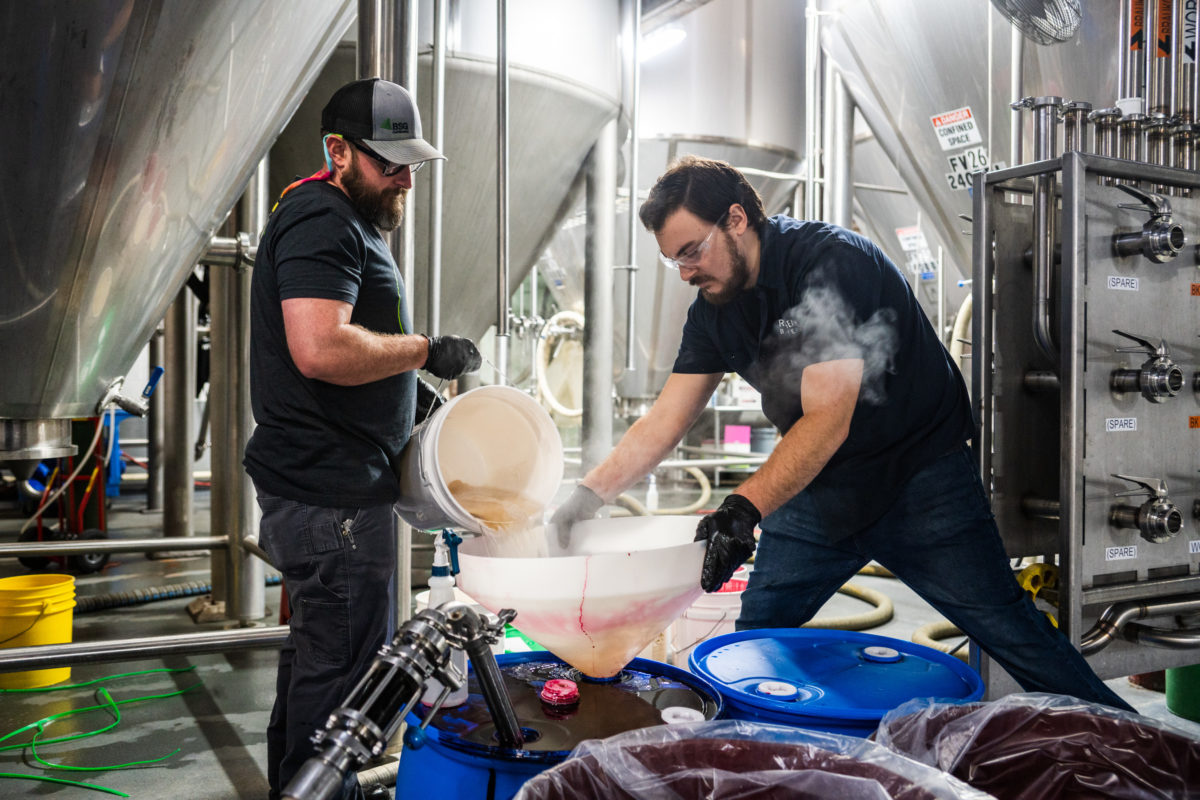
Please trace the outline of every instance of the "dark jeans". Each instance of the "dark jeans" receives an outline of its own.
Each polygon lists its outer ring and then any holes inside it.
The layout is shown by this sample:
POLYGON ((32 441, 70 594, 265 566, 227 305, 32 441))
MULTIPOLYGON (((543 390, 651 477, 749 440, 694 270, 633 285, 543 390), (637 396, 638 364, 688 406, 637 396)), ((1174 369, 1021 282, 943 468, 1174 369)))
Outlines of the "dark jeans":
MULTIPOLYGON (((307 759, 315 752, 310 739, 368 670, 379 648, 392 637, 395 627, 392 583, 396 566, 396 538, 391 504, 360 508, 322 508, 278 497, 258 490, 258 500, 263 512, 259 542, 282 573, 291 608, 290 633, 280 653, 275 702, 267 731, 270 797, 275 800, 307 759)), ((354 774, 348 775, 342 795, 343 800, 363 797, 354 774)))
POLYGON ((811 619, 831 595, 871 559, 877 560, 957 626, 1012 675, 1025 690, 1069 695, 1126 710, 1133 710, 1097 677, 1081 655, 1035 606, 1015 580, 973 460, 966 446, 941 457, 915 475, 883 518, 861 532, 832 544, 810 498, 802 492, 761 522, 762 536, 736 628, 796 627, 811 619))

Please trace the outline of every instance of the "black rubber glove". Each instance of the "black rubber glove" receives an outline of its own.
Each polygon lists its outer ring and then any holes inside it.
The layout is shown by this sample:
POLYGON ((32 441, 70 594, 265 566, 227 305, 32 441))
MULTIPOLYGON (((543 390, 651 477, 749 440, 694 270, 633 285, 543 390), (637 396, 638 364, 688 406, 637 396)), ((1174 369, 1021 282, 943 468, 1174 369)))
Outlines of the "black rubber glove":
POLYGON ((465 373, 477 371, 482 363, 481 355, 473 342, 467 338, 455 336, 428 337, 428 355, 423 368, 434 376, 443 379, 453 379, 465 373))
POLYGON ((749 500, 739 494, 730 494, 716 511, 704 517, 698 525, 694 541, 707 540, 708 543, 702 568, 701 585, 705 592, 716 592, 754 552, 756 545, 754 531, 761 519, 761 514, 749 500))
POLYGON ((549 524, 556 529, 559 543, 564 549, 569 545, 571 530, 575 523, 594 518, 597 513, 604 505, 604 501, 593 490, 579 483, 565 502, 554 513, 549 524))
POLYGON ((418 425, 427 420, 430 415, 447 402, 428 382, 419 377, 417 378, 416 405, 414 426, 418 425))

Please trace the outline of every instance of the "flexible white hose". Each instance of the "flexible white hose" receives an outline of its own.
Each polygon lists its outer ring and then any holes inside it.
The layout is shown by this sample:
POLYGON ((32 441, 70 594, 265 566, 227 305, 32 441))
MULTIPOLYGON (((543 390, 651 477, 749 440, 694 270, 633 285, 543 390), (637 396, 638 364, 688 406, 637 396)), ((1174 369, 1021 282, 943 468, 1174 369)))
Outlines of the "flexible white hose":
POLYGON ((959 370, 963 370, 964 341, 969 339, 970 327, 973 315, 973 294, 968 294, 958 310, 952 330, 949 352, 959 370))
POLYGON ((570 310, 564 310, 555 314, 545 323, 539 336, 535 368, 539 394, 547 405, 555 412, 565 417, 573 418, 582 416, 582 405, 578 408, 571 408, 559 401, 550 388, 546 373, 550 360, 548 343, 555 329, 564 323, 571 325, 582 331, 585 324, 583 315, 570 310))
POLYGON ((894 615, 894 603, 889 597, 881 592, 857 584, 847 583, 837 590, 839 593, 866 601, 876 607, 869 611, 848 616, 813 619, 803 624, 803 628, 845 630, 856 631, 877 627, 890 621, 894 615))
MULTIPOLYGON (((701 492, 699 497, 693 502, 685 506, 669 508, 661 508, 651 511, 643 504, 630 495, 622 494, 613 500, 613 505, 617 505, 628 511, 631 516, 668 515, 690 515, 705 507, 711 498, 711 484, 704 473, 696 467, 686 467, 685 471, 694 477, 700 486, 701 492)), ((619 512, 612 516, 622 516, 619 512)))
POLYGON ((969 652, 962 651, 962 645, 952 646, 941 641, 943 639, 963 636, 963 632, 952 623, 946 620, 939 620, 920 627, 912 634, 912 642, 953 655, 964 661, 969 661, 969 652))
POLYGON ((103 413, 98 420, 94 436, 86 452, 80 459, 75 469, 63 483, 35 512, 24 524, 19 531, 18 538, 23 534, 66 489, 80 473, 95 449, 104 426, 103 413))

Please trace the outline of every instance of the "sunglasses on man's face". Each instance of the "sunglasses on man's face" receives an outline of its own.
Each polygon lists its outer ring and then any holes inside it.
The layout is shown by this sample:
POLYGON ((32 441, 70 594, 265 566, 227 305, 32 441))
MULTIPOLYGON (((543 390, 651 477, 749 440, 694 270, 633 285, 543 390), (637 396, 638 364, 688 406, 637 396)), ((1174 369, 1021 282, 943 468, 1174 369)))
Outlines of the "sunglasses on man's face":
POLYGON ((384 158, 359 141, 347 138, 346 140, 355 148, 378 163, 381 170, 381 174, 385 177, 392 177, 398 174, 406 167, 410 168, 411 173, 415 173, 423 166, 424 162, 420 162, 410 165, 394 163, 384 158))

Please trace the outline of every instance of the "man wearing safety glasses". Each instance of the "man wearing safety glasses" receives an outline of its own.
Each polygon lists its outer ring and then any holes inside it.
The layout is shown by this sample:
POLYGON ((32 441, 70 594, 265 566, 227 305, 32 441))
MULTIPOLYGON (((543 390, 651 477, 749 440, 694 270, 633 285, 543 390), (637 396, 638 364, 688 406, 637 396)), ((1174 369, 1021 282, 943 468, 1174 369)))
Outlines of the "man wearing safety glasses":
MULTIPOLYGON (((413 173, 426 161, 445 157, 422 139, 418 111, 408 91, 392 82, 370 79, 351 83, 337 90, 321 113, 325 169, 286 188, 264 230, 253 270, 251 312, 251 397, 257 427, 247 446, 244 463, 255 484, 262 512, 260 542, 282 573, 291 612, 289 637, 281 651, 275 703, 267 732, 269 785, 275 799, 314 749, 309 739, 366 671, 379 648, 392 637, 396 622, 391 616, 397 545, 391 509, 400 491, 394 468, 415 422, 419 368, 444 381, 480 368, 481 356, 469 338, 413 334, 404 283, 382 232, 399 226, 413 173)), ((352 772, 341 797, 362 797, 352 772)))
POLYGON ((874 243, 848 230, 820 222, 765 216, 760 197, 742 174, 724 162, 686 156, 660 177, 640 211, 640 219, 658 240, 661 261, 700 292, 689 310, 676 363, 658 399, 602 463, 589 472, 552 519, 562 539, 574 522, 594 516, 602 505, 653 470, 693 425, 726 372, 736 372, 761 392, 763 411, 783 435, 764 464, 698 524, 696 539, 708 541, 700 583, 707 592, 717 591, 758 548, 737 624, 738 629, 796 627, 808 621, 840 586, 873 558, 891 570, 996 659, 1026 690, 1062 693, 1132 711, 1095 675, 1084 659, 1033 605, 1014 578, 967 443, 975 431, 964 381, 916 300, 905 277, 874 243))

